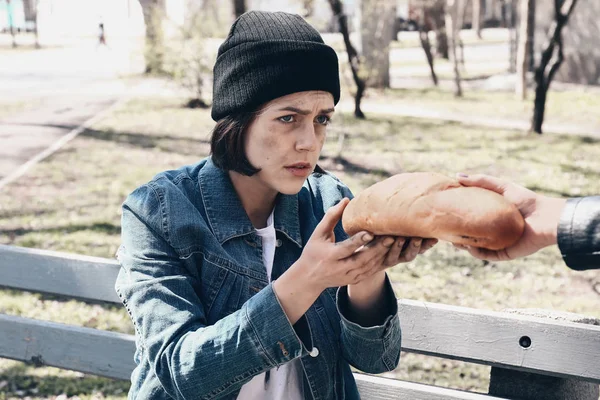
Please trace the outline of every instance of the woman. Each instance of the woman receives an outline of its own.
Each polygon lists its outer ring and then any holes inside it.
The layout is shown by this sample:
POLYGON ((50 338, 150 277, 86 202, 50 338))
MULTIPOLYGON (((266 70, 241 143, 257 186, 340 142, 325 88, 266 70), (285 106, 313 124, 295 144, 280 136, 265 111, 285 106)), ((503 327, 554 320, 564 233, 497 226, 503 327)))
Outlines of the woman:
POLYGON ((219 50, 215 67, 212 117, 217 123, 212 136, 211 157, 191 166, 162 173, 133 192, 123 204, 122 245, 117 255, 122 267, 115 287, 135 325, 137 347, 130 399, 359 399, 350 366, 375 374, 394 369, 399 361, 401 337, 396 300, 384 268, 411 260, 435 243, 387 237, 374 238, 364 231, 348 239, 339 221, 351 194, 347 187, 316 166, 325 138, 326 129, 340 95, 337 56, 314 29, 299 16, 284 13, 249 12, 237 19, 219 50))

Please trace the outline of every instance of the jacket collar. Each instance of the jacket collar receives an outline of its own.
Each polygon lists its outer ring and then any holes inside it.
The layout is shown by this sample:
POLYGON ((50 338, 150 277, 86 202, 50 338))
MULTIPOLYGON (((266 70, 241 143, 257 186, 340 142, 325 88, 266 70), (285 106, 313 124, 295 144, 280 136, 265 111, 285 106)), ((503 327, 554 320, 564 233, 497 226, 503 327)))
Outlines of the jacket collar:
MULTIPOLYGON (((255 228, 249 219, 235 190, 227 172, 214 165, 210 156, 206 163, 200 170, 198 180, 202 198, 210 226, 220 244, 224 243, 230 239, 255 232, 255 228)), ((276 202, 274 214, 274 225, 276 230, 282 233, 299 246, 302 247, 302 241, 300 233, 298 195, 287 195, 279 194, 276 202)))

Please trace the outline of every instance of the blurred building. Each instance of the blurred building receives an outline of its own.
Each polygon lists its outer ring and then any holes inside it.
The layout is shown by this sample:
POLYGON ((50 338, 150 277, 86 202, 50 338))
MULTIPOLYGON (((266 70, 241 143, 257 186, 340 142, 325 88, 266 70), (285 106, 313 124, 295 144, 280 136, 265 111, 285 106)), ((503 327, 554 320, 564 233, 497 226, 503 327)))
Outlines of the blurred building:
MULTIPOLYGON (((588 84, 600 84, 600 0, 579 0, 566 26, 563 30, 564 53, 565 59, 557 74, 556 79, 565 82, 588 84)), ((535 48, 536 66, 541 58, 541 53, 547 44, 548 30, 554 18, 554 2, 544 1, 537 1, 536 6, 536 23, 535 48)))

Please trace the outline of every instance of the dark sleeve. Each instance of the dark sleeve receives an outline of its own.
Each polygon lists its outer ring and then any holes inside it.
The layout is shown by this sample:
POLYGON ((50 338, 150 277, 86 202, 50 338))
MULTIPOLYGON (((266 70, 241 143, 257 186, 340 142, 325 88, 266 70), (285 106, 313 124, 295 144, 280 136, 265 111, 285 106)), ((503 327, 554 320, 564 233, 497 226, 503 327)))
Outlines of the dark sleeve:
POLYGON ((572 269, 577 270, 600 269, 600 196, 573 198, 568 200, 562 213, 558 228, 558 245, 565 263, 572 269))

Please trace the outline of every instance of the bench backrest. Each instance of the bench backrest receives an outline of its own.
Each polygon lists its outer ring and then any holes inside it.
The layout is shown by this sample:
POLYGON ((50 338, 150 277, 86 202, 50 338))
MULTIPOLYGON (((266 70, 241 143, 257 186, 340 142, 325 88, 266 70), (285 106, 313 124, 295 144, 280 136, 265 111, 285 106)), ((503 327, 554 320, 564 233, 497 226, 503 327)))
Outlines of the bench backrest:
MULTIPOLYGON (((581 379, 600 384, 600 326, 582 324, 497 312, 401 299, 399 305, 404 351, 547 375, 581 379)), ((128 379, 133 368, 134 338, 130 335, 0 314, 0 356, 120 379, 128 379)), ((59 295, 94 302, 120 303, 114 289, 114 283, 120 267, 116 261, 100 258, 0 245, 0 286, 21 290, 59 295)), ((413 399, 490 399, 494 397, 376 377, 356 375, 363 398, 385 398, 386 393, 413 399)))

